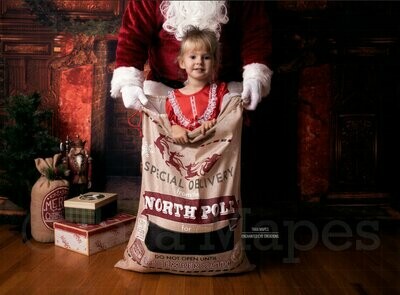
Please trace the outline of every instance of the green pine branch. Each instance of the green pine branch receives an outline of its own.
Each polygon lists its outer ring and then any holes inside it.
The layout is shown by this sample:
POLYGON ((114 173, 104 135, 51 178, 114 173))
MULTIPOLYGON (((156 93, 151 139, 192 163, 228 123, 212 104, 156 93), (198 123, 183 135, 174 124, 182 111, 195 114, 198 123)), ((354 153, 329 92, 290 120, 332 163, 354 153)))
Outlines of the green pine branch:
POLYGON ((120 25, 121 20, 120 17, 114 17, 109 20, 83 20, 79 18, 75 18, 67 17, 65 13, 59 10, 53 0, 24 0, 32 14, 36 16, 38 22, 45 26, 53 28, 57 32, 67 32, 73 34, 80 34, 101 36, 103 35, 116 33, 120 25))

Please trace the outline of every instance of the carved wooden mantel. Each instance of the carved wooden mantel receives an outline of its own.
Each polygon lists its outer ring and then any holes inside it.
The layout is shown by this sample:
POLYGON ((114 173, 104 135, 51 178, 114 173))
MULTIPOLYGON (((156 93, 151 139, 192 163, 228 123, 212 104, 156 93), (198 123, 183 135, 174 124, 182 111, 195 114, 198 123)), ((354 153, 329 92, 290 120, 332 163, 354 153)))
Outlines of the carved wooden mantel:
MULTIPOLYGON (((53 134, 64 140, 68 134, 71 138, 78 134, 88 142, 87 146, 91 147, 92 127, 92 104, 99 92, 94 91, 95 78, 99 78, 97 70, 97 77, 94 69, 99 67, 106 68, 105 59, 98 59, 96 49, 102 47, 98 43, 107 42, 107 38, 81 35, 73 35, 55 32, 50 28, 38 23, 28 9, 26 3, 21 0, 2 0, 1 5, 1 53, 4 58, 0 64, 1 70, 0 78, 3 82, 0 89, 0 111, 6 97, 21 93, 39 92, 42 97, 42 107, 53 111, 53 134)), ((82 19, 107 19, 121 15, 124 9, 124 1, 107 0, 101 1, 81 1, 55 0, 58 9, 70 17, 78 17, 82 19)), ((106 89, 105 80, 100 86, 106 89)))

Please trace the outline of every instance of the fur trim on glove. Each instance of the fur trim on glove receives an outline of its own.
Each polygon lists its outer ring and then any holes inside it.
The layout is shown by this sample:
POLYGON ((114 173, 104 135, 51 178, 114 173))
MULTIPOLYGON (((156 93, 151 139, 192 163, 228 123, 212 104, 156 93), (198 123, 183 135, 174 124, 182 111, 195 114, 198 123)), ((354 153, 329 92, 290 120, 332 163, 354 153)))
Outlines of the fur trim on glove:
POLYGON ((271 86, 271 80, 273 72, 273 71, 266 66, 267 65, 257 63, 253 63, 247 65, 242 68, 244 69, 243 76, 243 80, 251 79, 255 79, 259 81, 260 82, 262 86, 261 93, 262 97, 266 97, 269 94, 271 86))
POLYGON ((114 70, 113 75, 111 82, 111 88, 110 93, 113 98, 121 97, 121 88, 125 86, 137 86, 143 89, 144 76, 144 72, 132 67, 119 67, 114 70))

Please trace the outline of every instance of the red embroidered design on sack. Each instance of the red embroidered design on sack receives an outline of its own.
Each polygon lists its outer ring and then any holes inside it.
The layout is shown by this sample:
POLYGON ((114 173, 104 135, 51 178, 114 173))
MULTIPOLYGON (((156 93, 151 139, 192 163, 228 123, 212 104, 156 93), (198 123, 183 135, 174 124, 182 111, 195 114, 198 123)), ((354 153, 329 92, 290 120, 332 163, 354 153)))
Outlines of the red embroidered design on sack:
POLYGON ((167 165, 173 167, 183 176, 188 180, 194 177, 199 176, 203 176, 210 171, 217 161, 221 156, 220 154, 213 154, 200 162, 194 163, 190 163, 186 165, 184 163, 180 158, 183 158, 183 155, 178 152, 170 150, 170 144, 171 142, 167 136, 160 134, 158 138, 153 142, 161 154, 167 165), (182 175, 184 171, 186 175, 182 175))

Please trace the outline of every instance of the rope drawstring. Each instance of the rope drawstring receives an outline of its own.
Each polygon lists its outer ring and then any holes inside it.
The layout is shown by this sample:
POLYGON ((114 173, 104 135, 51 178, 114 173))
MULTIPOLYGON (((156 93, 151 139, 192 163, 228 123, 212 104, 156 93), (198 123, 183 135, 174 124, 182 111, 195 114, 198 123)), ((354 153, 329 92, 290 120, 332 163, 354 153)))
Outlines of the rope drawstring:
POLYGON ((140 110, 136 110, 133 114, 128 117, 128 125, 133 129, 138 131, 140 137, 142 138, 143 136, 141 125, 142 125, 142 111, 140 110), (136 120, 133 119, 137 116, 138 116, 138 118, 137 122, 135 123, 136 120))

